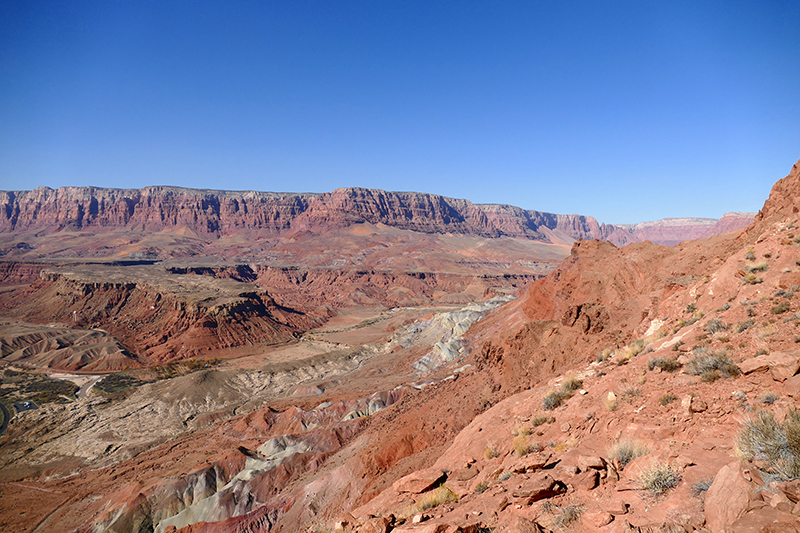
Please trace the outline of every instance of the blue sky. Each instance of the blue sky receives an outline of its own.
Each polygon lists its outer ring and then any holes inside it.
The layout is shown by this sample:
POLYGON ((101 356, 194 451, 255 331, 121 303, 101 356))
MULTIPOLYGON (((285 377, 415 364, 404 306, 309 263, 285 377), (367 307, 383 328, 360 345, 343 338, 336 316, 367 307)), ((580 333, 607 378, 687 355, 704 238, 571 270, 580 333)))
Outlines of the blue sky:
POLYGON ((682 216, 720 217, 725 211, 757 211, 775 180, 785 176, 800 156, 800 11, 797 2, 449 1, 122 1, 100 1, 0 2, 0 190, 73 185, 132 187, 161 184, 218 189, 322 192, 349 186, 437 193, 481 203, 506 203, 544 211, 590 215, 612 224, 682 216))

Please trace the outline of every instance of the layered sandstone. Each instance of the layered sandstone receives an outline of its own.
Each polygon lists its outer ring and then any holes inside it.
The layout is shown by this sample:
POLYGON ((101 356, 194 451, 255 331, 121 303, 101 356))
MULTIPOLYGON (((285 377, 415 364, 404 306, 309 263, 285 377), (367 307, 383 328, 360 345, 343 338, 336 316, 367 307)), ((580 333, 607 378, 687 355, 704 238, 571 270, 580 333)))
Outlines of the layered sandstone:
MULTIPOLYGON (((398 229, 430 234, 450 233, 491 238, 504 236, 553 243, 569 243, 578 239, 608 239, 618 244, 648 240, 670 244, 719 232, 738 229, 748 222, 747 215, 728 216, 724 222, 711 219, 670 219, 647 225, 617 226, 601 224, 591 216, 562 215, 523 209, 509 205, 475 204, 467 200, 413 192, 396 192, 359 188, 347 188, 321 194, 218 191, 159 186, 140 189, 110 189, 90 187, 63 187, 55 190, 43 187, 30 191, 0 191, 0 232, 37 232, 80 231, 101 232, 119 228, 150 232, 171 229, 182 229, 212 239, 244 233, 264 237, 307 232, 317 233, 361 223, 382 224, 398 229)), ((30 244, 22 242, 14 245, 23 249, 30 244)))

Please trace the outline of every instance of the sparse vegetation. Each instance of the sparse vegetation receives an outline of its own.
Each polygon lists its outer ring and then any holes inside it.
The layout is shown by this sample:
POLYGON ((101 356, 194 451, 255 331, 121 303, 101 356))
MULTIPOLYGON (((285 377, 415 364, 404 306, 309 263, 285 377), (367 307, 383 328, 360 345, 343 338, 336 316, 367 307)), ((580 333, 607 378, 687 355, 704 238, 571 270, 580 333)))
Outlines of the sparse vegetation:
POLYGON ((513 439, 513 446, 517 455, 521 457, 538 450, 539 448, 538 446, 529 442, 525 436, 519 435, 513 439))
POLYGON ((766 261, 751 265, 745 266, 745 272, 750 273, 763 272, 768 270, 768 263, 766 261))
POLYGON ((755 324, 755 320, 749 319, 739 324, 736 329, 737 332, 740 333, 751 327, 755 324))
POLYGON ((754 253, 754 249, 753 248, 749 248, 745 256, 745 259, 749 261, 753 261, 757 258, 756 257, 754 253))
POLYGON ((646 446, 642 441, 626 439, 618 441, 611 446, 608 451, 609 458, 613 461, 613 459, 618 458, 623 468, 634 459, 647 454, 648 450, 646 446))
POLYGON ((774 394, 770 392, 771 393, 766 393, 762 398, 762 403, 770 405, 774 403, 778 400, 778 397, 774 394))
POLYGON ((574 376, 572 376, 565 379, 561 387, 558 391, 552 391, 545 395, 543 399, 543 408, 547 410, 552 410, 563 404, 563 401, 571 397, 582 385, 582 381, 574 376))
POLYGON ((769 354, 769 350, 765 349, 760 349, 755 352, 754 356, 767 355, 769 354))
POLYGON ((665 395, 660 398, 659 403, 661 406, 665 406, 677 400, 679 398, 675 395, 670 393, 665 395))
POLYGON ((656 357, 658 358, 653 358, 648 361, 648 369, 652 371, 656 368, 659 368, 663 371, 674 372, 680 369, 682 365, 677 361, 677 358, 673 357, 656 357))
POLYGON ((713 318, 708 321, 705 325, 704 329, 710 334, 714 334, 726 330, 730 327, 724 323, 717 318, 713 318))
POLYGON ((713 484, 714 478, 702 480, 692 485, 691 487, 693 496, 698 497, 706 493, 712 484, 713 484))
MULTIPOLYGON (((759 284, 763 282, 763 278, 758 278, 753 272, 745 274, 742 278, 742 283, 751 285, 755 284, 759 284)), ((747 313, 749 314, 750 309, 747 313)))
POLYGON ((553 410, 563 404, 564 396, 562 391, 552 391, 543 397, 543 408, 546 410, 553 410))
POLYGON ((75 399, 75 395, 80 388, 73 383, 65 380, 51 378, 44 374, 32 371, 22 371, 18 372, 10 369, 5 369, 0 372, 3 386, 0 390, 0 402, 7 403, 22 401, 31 401, 39 405, 47 403, 64 403, 75 399))
POLYGON ((779 423, 771 412, 762 411, 744 421, 738 436, 736 446, 738 455, 746 460, 758 459, 768 463, 770 472, 782 480, 788 480, 800 477, 800 411, 791 408, 783 422, 779 423))
POLYGON ((501 454, 500 453, 494 445, 490 445, 485 448, 483 453, 485 457, 485 458, 490 460, 499 456, 501 454))
POLYGON ((787 301, 783 301, 771 308, 771 312, 774 314, 781 314, 786 312, 790 310, 790 303, 787 301))
POLYGON ((146 383, 146 382, 130 375, 121 372, 117 372, 106 376, 96 384, 93 389, 105 394, 113 394, 121 392, 128 389, 138 387, 146 383))
POLYGON ((563 529, 570 527, 573 524, 580 520, 584 510, 584 505, 572 504, 561 508, 554 520, 553 524, 556 528, 563 529))
POLYGON ((540 415, 530 419, 530 423, 532 427, 537 427, 542 425, 546 423, 551 423, 555 422, 555 418, 551 416, 544 415, 540 415))
POLYGON ((416 502, 414 506, 416 512, 420 512, 437 506, 445 503, 458 501, 458 497, 447 485, 443 485, 424 495, 418 500, 416 502))
POLYGON ((657 497, 662 495, 673 488, 676 487, 680 480, 680 473, 670 465, 665 463, 657 462, 643 469, 639 476, 639 481, 643 489, 648 491, 652 496, 657 497))
POLYGON ((714 351, 704 347, 699 347, 694 350, 694 356, 688 361, 689 372, 694 375, 699 375, 702 381, 708 382, 712 382, 722 377, 736 377, 742 372, 735 364, 730 361, 724 351, 714 351))
POLYGON ((483 481, 477 485, 474 491, 476 494, 480 494, 488 490, 489 486, 489 482, 487 481, 483 481))

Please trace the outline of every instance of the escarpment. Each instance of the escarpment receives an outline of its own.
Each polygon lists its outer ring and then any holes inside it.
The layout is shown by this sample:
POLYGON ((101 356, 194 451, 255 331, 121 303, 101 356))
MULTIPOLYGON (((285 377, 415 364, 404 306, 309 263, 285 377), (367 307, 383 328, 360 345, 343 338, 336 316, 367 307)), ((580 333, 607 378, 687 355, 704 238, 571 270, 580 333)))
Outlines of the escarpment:
MULTIPOLYGON (((150 232, 181 228, 207 240, 245 233, 262 238, 342 228, 361 223, 380 224, 403 230, 431 234, 450 233, 488 238, 509 237, 558 244, 579 239, 608 239, 620 245, 648 239, 669 244, 741 228, 749 222, 749 215, 727 216, 721 220, 701 219, 688 223, 683 219, 665 220, 657 224, 616 226, 600 223, 591 216, 553 214, 506 205, 474 204, 467 200, 414 192, 396 192, 359 188, 338 189, 328 193, 287 193, 218 191, 156 186, 140 189, 108 189, 93 187, 63 187, 55 190, 43 187, 30 191, 0 191, 0 233, 17 232, 35 232, 39 235, 61 231, 107 232, 119 228, 150 232)), ((29 242, 15 243, 18 248, 5 253, 22 253, 29 242)))

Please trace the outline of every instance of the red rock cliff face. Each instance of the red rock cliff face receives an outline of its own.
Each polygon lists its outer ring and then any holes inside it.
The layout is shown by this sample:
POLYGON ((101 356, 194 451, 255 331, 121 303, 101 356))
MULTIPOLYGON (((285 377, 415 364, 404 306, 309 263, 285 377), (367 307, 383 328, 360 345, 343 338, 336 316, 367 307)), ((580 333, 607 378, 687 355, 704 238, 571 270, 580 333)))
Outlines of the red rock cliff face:
MULTIPOLYGON (((366 222, 424 233, 450 233, 486 237, 504 236, 559 243, 582 239, 609 239, 619 245, 651 238, 658 242, 659 235, 599 223, 592 217, 546 213, 505 205, 480 205, 464 200, 423 193, 386 191, 358 188, 339 189, 325 194, 214 191, 162 186, 139 189, 109 189, 90 187, 65 187, 55 190, 43 187, 30 191, 0 191, 0 232, 41 231, 49 233, 64 230, 102 231, 106 229, 128 228, 145 231, 159 231, 171 228, 186 228, 202 236, 213 238, 245 232, 263 235, 279 235, 294 232, 314 232, 366 222)), ((700 236, 682 226, 668 231, 669 244, 700 236)), ((725 230, 740 229, 747 221, 738 226, 727 224, 725 230)))

